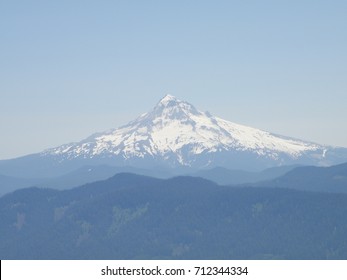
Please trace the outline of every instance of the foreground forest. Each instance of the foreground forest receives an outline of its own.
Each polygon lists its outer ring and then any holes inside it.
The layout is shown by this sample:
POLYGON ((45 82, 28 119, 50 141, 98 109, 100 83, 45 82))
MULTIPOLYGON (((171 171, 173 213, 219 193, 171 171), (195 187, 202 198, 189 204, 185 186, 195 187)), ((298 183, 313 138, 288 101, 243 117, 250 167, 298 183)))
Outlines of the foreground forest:
POLYGON ((69 190, 61 191, 48 189, 30 188, 16 191, 0 198, 0 259, 7 259, 347 259, 347 194, 340 194, 302 191, 278 188, 221 186, 205 179, 189 177, 179 177, 167 180, 123 173, 106 180, 93 183, 69 190))

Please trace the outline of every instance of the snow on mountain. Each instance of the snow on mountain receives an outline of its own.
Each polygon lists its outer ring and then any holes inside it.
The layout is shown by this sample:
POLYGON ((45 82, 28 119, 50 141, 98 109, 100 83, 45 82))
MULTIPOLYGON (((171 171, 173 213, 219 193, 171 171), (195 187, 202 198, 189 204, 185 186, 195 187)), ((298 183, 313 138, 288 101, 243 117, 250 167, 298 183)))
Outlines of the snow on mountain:
POLYGON ((294 161, 304 156, 314 157, 319 160, 323 158, 328 148, 312 143, 275 135, 265 131, 234 123, 213 116, 207 112, 201 112, 192 105, 173 96, 167 94, 151 111, 140 116, 125 126, 102 133, 95 134, 80 142, 65 145, 42 152, 41 156, 49 155, 58 156, 64 160, 78 158, 89 158, 102 157, 106 158, 121 157, 124 162, 134 159, 158 159, 184 166, 194 166, 195 162, 199 161, 200 166, 214 165, 213 160, 214 155, 224 153, 240 154, 244 153, 255 158, 260 158, 277 161, 277 165, 285 163, 283 157, 294 161), (204 155, 204 160, 198 159, 204 155))

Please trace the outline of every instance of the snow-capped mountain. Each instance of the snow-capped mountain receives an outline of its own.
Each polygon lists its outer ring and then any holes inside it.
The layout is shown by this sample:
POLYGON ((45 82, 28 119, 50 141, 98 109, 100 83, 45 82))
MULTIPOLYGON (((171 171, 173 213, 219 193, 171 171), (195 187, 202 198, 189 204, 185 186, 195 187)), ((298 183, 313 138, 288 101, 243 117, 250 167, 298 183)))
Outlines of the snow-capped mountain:
MULTIPOLYGON (((290 164, 311 164, 320 165, 343 162, 334 158, 342 156, 333 148, 277 135, 257 129, 223 120, 208 113, 197 110, 194 106, 167 94, 151 111, 140 116, 125 126, 102 133, 95 134, 80 142, 67 144, 41 152, 40 157, 54 157, 61 162, 85 159, 89 161, 95 159, 99 162, 104 160, 119 165, 181 167, 204 168, 211 166, 222 166, 241 169, 259 169, 271 166, 290 164)), ((347 152, 343 149, 345 154, 341 157, 347 160, 347 152)))
POLYGON ((35 154, 8 160, 0 160, 0 174, 10 176, 29 178, 36 178, 60 176, 86 166, 106 165, 113 166, 147 170, 173 175, 190 173, 200 169, 208 169, 216 167, 254 171, 277 166, 298 164, 305 165, 332 165, 347 162, 347 149, 330 147, 286 137, 276 135, 268 132, 227 121, 196 109, 193 105, 167 94, 151 111, 140 116, 133 121, 122 127, 93 135, 77 143, 67 144, 35 154))

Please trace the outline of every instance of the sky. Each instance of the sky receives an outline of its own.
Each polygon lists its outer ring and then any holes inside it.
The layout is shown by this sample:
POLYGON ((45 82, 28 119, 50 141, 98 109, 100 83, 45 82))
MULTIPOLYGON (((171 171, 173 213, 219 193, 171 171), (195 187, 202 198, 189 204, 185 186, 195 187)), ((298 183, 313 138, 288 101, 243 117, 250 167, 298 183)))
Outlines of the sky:
POLYGON ((33 1, 1 0, 0 8, 0 159, 7 159, 37 152, 63 144, 81 140, 94 133, 124 125, 139 115, 152 109, 163 96, 170 94, 191 103, 201 110, 234 122, 280 134, 323 144, 347 147, 347 1, 307 1, 303 0, 277 1, 222 0, 206 1, 127 0, 79 1, 33 1))

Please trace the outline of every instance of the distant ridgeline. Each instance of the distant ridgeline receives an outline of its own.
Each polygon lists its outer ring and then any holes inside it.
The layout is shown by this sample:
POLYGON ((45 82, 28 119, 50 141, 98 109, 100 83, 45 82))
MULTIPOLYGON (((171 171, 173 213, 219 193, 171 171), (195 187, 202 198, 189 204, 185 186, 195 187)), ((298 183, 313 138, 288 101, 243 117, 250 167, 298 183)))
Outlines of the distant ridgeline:
MULTIPOLYGON (((259 172, 255 172, 239 170, 232 170, 220 167, 196 171, 187 172, 185 175, 203 178, 214 182, 221 185, 244 185, 264 187, 285 188, 303 190, 329 192, 347 192, 347 163, 329 167, 299 166, 286 166, 270 168, 259 172)), ((169 169, 147 169, 131 167, 116 167, 105 165, 97 166, 86 166, 61 176, 46 178, 19 178, 8 176, 0 176, 0 197, 15 190, 31 186, 35 186, 45 188, 51 188, 61 190, 68 189, 88 183, 107 179, 117 174, 125 172, 152 177, 166 179, 174 177, 174 173, 169 169)))
MULTIPOLYGON (((189 177, 178 177, 170 179, 158 179, 126 173, 121 173, 109 179, 62 191, 48 189, 30 188, 16 191, 0 198, 0 259, 347 259, 347 194, 300 191, 283 188, 274 188, 272 183, 265 188, 266 184, 240 187, 221 186, 205 179, 189 177)), ((292 174, 283 181, 289 184, 290 180, 297 180, 294 169, 292 174)), ((333 175, 332 180, 344 180, 339 176, 333 175)), ((346 165, 335 168, 344 169, 346 165)))

